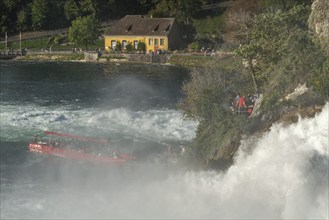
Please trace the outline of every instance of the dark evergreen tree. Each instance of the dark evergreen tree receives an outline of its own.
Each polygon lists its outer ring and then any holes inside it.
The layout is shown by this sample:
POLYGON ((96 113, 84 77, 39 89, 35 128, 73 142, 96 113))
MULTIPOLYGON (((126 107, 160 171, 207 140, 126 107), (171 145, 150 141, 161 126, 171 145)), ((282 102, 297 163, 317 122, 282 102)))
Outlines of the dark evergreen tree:
POLYGON ((17 30, 16 26, 17 14, 17 13, 24 4, 22 4, 20 0, 5 0, 7 1, 1 0, 0 3, 0 24, 1 30, 0 30, 2 34, 5 32, 11 33, 17 30))
POLYGON ((189 24, 194 15, 201 9, 202 1, 200 0, 163 0, 158 3, 153 10, 152 10, 148 13, 156 17, 176 17, 177 21, 180 23, 189 24))
POLYGON ((47 0, 49 1, 48 6, 49 4, 49 10, 47 18, 48 19, 47 26, 46 25, 45 29, 55 29, 67 27, 70 25, 69 19, 66 18, 64 8, 66 1, 67 0, 50 0, 52 1, 47 0))
POLYGON ((47 23, 47 17, 49 10, 48 1, 46 0, 33 0, 31 5, 31 9, 32 29, 37 30, 39 30, 45 28, 47 23))
POLYGON ((17 15, 17 19, 16 24, 18 30, 23 31, 27 30, 29 25, 29 19, 28 12, 27 10, 29 9, 24 8, 19 11, 18 11, 17 15))
POLYGON ((80 15, 80 11, 79 6, 76 2, 75 0, 69 0, 64 3, 64 12, 67 19, 67 20, 71 21, 75 19, 80 15))

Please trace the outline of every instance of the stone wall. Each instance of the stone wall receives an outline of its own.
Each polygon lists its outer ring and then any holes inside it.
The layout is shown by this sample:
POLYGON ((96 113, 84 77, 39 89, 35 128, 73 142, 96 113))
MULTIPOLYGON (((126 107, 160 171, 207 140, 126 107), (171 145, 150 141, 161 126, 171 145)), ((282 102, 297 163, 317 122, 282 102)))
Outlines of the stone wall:
POLYGON ((99 53, 93 52, 84 52, 84 59, 87 61, 98 61, 99 55, 99 53))
POLYGON ((167 63, 168 60, 171 55, 167 54, 125 54, 122 56, 125 56, 127 58, 128 62, 145 63, 167 63))

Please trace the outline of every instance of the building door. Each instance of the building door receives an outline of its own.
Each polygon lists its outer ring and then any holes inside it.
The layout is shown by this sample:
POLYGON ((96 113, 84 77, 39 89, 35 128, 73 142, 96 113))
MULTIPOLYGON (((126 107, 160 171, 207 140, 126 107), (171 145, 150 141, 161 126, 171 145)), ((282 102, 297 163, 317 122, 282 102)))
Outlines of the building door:
POLYGON ((154 53, 157 54, 158 54, 158 52, 159 46, 154 46, 154 53))
POLYGON ((122 41, 123 49, 126 49, 127 43, 127 41, 125 40, 122 41))
POLYGON ((115 50, 116 46, 116 41, 114 40, 111 41, 111 46, 112 50, 115 50))

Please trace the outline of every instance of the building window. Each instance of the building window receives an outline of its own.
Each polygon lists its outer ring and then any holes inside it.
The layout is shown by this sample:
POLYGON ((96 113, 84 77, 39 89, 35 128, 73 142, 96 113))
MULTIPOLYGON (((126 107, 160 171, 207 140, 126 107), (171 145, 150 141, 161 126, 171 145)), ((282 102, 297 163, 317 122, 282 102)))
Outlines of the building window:
POLYGON ((112 50, 115 50, 116 46, 116 41, 114 40, 111 41, 111 46, 112 50))
POLYGON ((163 46, 164 46, 164 39, 162 37, 160 40, 160 45, 163 46))
POLYGON ((153 45, 153 38, 149 38, 149 45, 153 45))
POLYGON ((127 43, 127 41, 125 40, 122 41, 123 49, 126 49, 127 43))
POLYGON ((134 47, 137 51, 138 47, 138 41, 136 39, 134 42, 134 47))
POLYGON ((158 39, 154 39, 154 45, 157 46, 159 45, 159 40, 158 39))
POLYGON ((170 24, 166 27, 165 32, 168 32, 170 29, 171 25, 170 24))
POLYGON ((159 23, 153 30, 153 32, 158 31, 159 27, 159 23))
POLYGON ((127 32, 131 31, 132 27, 132 24, 131 24, 127 27, 126 32, 127 32))

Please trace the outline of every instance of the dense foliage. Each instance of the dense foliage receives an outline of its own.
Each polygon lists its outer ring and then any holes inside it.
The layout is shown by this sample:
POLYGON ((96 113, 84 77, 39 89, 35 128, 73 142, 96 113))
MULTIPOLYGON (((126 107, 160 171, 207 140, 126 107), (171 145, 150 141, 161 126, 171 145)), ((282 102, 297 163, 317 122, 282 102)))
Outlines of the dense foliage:
POLYGON ((72 21, 79 17, 92 15, 100 21, 107 21, 110 19, 117 19, 129 14, 149 14, 155 17, 163 16, 170 17, 176 17, 179 23, 190 23, 194 15, 200 10, 201 4, 207 1, 195 0, 138 0, 134 1, 126 0, 43 0, 0 0, 0 34, 3 35, 6 31, 9 33, 15 33, 19 31, 41 30, 45 30, 68 27, 72 21))
POLYGON ((202 0, 163 0, 156 4, 154 9, 153 9, 148 13, 156 17, 175 17, 178 21, 179 23, 183 23, 188 24, 191 22, 192 18, 200 9, 202 4, 202 0))
POLYGON ((88 45, 95 43, 99 36, 100 36, 99 25, 98 21, 92 16, 87 16, 85 17, 79 17, 75 20, 72 22, 72 26, 69 29, 68 35, 71 42, 76 43, 74 44, 84 45, 88 50, 88 45))
POLYGON ((205 165, 212 166, 222 160, 231 160, 239 145, 240 140, 245 136, 251 135, 258 131, 264 131, 273 123, 280 119, 286 113, 305 107, 311 107, 317 103, 323 103, 323 100, 328 99, 329 77, 329 59, 313 39, 308 27, 308 18, 310 14, 310 1, 263 1, 260 5, 258 0, 246 0, 240 4, 252 3, 253 7, 244 12, 239 6, 236 12, 229 12, 236 17, 227 17, 225 22, 235 25, 233 29, 226 29, 226 33, 229 37, 226 42, 235 45, 235 54, 240 57, 240 62, 244 59, 244 68, 237 68, 242 66, 237 62, 235 71, 224 72, 213 63, 209 64, 203 69, 192 72, 190 81, 185 84, 183 89, 187 97, 181 104, 181 108, 191 117, 199 119, 200 123, 197 131, 197 135, 191 147, 191 151, 189 155, 193 161, 198 161, 205 165), (256 90, 261 92, 263 96, 258 115, 251 118, 244 117, 243 115, 233 114, 229 111, 230 99, 236 94, 254 94, 256 90), (299 84, 305 84, 312 90, 302 98, 294 102, 285 98, 289 94, 293 92, 299 84))
POLYGON ((107 21, 107 19, 120 18, 127 14, 146 14, 156 2, 141 0, 134 1, 126 0, 96 0, 98 1, 90 0, 0 0, 0 25, 1 29, 0 32, 2 36, 5 31, 9 33, 14 33, 20 30, 24 31, 35 30, 45 30, 68 27, 72 21, 79 17, 91 15, 95 17, 100 21, 107 21))
MULTIPOLYGON (((324 83, 313 84, 308 78, 314 78, 314 74, 320 71, 319 76, 323 76, 325 69, 321 68, 325 64, 326 57, 317 45, 313 43, 312 38, 309 34, 307 21, 310 11, 310 7, 300 5, 292 8, 286 11, 280 10, 259 14, 253 18, 251 27, 248 30, 243 42, 237 50, 237 54, 250 61, 255 59, 258 63, 253 66, 251 74, 254 74, 257 86, 263 89, 267 88, 273 84, 273 79, 282 80, 286 79, 285 86, 277 87, 277 92, 282 94, 292 89, 289 82, 301 83, 307 81, 311 83, 319 91, 323 94, 328 85, 324 83)), ((249 65, 253 65, 251 61, 249 65)), ((273 85, 272 89, 275 89, 273 85)))
POLYGON ((203 68, 192 71, 190 81, 184 84, 183 89, 186 95, 186 99, 179 105, 185 112, 188 117, 196 118, 199 120, 199 124, 196 137, 192 145, 193 161, 196 161, 207 164, 212 160, 216 160, 220 158, 230 159, 225 148, 227 146, 235 147, 235 141, 239 139, 244 127, 247 118, 243 115, 232 114, 231 105, 231 101, 235 96, 235 92, 248 84, 248 79, 235 70, 236 71, 228 71, 224 69, 220 69, 215 65, 218 60, 214 60, 206 65, 212 65, 212 67, 203 68))

